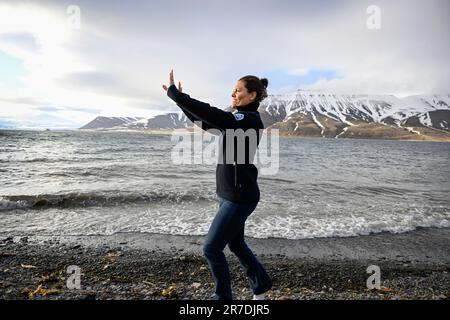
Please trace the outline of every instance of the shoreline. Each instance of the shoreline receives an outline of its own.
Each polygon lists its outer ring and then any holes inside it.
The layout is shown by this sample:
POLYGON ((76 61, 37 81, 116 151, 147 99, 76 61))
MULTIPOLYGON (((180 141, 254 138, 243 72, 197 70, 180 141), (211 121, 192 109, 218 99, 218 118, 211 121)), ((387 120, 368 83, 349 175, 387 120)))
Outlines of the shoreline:
MULTIPOLYGON (((332 137, 305 136, 291 134, 281 133, 280 132, 279 136, 285 138, 315 139, 324 139, 359 140, 368 140, 381 141, 379 140, 388 141, 401 141, 424 142, 440 142, 449 143, 450 139, 412 139, 413 138, 403 139, 399 138, 395 139, 389 139, 369 137, 344 137, 340 138, 332 137)), ((189 128, 169 129, 154 129, 156 130, 147 129, 149 130, 129 129, 73 129, 78 131, 93 132, 103 132, 140 133, 146 134, 165 135, 170 135, 176 130, 182 129, 187 130, 189 134, 193 134, 193 127, 187 127, 189 128)))
MULTIPOLYGON (((450 264, 450 256, 447 251, 450 246, 450 228, 421 227, 411 231, 400 233, 383 232, 364 235, 345 237, 332 237, 297 239, 275 238, 254 238, 246 236, 246 241, 255 252, 267 256, 284 256, 288 258, 317 259, 350 259, 369 260, 378 259, 395 260, 399 257, 422 263, 443 263, 450 264)), ((55 241, 60 244, 77 245, 96 248, 105 246, 112 248, 148 250, 160 250, 164 252, 169 252, 175 248, 194 254, 202 254, 202 245, 204 236, 180 235, 149 233, 122 232, 110 235, 46 235, 26 236, 28 244, 42 244, 55 241)), ((13 240, 20 241, 21 236, 16 236, 13 240)))
MULTIPOLYGON (((201 252, 203 236, 180 236, 156 234, 137 234, 124 233, 108 236, 10 236, 0 235, 0 299, 184 299, 205 300, 214 299, 214 287, 207 263, 201 252), (80 266, 82 272, 81 289, 68 289, 66 283, 68 276, 66 268, 70 265, 80 266)), ((450 299, 450 257, 447 252, 450 245, 450 228, 425 228, 399 234, 381 233, 345 238, 323 238, 296 240, 274 238, 264 239, 247 238, 247 242, 273 278, 274 286, 266 295, 271 299, 450 299), (381 289, 367 290, 366 280, 371 275, 366 272, 369 265, 378 265, 381 271, 381 289)), ((251 294, 248 281, 237 259, 226 248, 225 252, 230 265, 234 298, 240 300, 251 299, 251 294)))
MULTIPOLYGON (((429 142, 450 143, 450 139, 393 139, 371 138, 344 137, 340 138, 327 137, 305 136, 296 135, 290 134, 279 134, 279 136, 285 138, 308 139, 316 139, 320 140, 324 139, 347 140, 359 140, 382 141, 400 141, 423 142, 429 142)), ((135 133, 161 135, 171 135, 174 131, 173 129, 151 130, 143 130, 121 129, 114 130, 104 129, 80 129, 77 128, 73 129, 53 129, 48 132, 60 132, 69 131, 84 132, 119 133, 135 133)), ((43 129, 16 129, 10 128, 6 129, 4 128, 0 130, 1 131, 28 131, 47 132, 43 129)), ((193 134, 192 129, 186 128, 190 134, 193 134)))

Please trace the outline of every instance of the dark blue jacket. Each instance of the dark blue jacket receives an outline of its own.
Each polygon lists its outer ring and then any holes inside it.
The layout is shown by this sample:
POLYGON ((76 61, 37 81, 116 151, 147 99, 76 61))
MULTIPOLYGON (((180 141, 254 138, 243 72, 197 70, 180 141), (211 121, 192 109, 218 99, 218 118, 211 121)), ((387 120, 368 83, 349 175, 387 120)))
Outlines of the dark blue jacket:
POLYGON ((188 95, 179 91, 174 84, 167 89, 167 94, 182 110, 185 114, 192 122, 201 121, 202 129, 205 130, 215 129, 220 131, 220 145, 219 149, 223 152, 219 156, 219 162, 216 168, 216 191, 217 195, 227 200, 238 203, 258 202, 260 199, 260 191, 257 183, 258 171, 256 167, 253 163, 253 159, 264 127, 258 111, 259 103, 255 102, 249 104, 243 107, 238 107, 235 113, 229 112, 213 107, 206 103, 193 99, 188 95), (257 137, 256 144, 251 142, 251 139, 245 139, 245 150, 241 148, 237 149, 237 139, 235 139, 234 148, 234 156, 233 163, 226 163, 226 129, 241 129, 245 131, 248 129, 254 129, 257 137), (237 153, 245 152, 245 162, 237 161, 237 153))

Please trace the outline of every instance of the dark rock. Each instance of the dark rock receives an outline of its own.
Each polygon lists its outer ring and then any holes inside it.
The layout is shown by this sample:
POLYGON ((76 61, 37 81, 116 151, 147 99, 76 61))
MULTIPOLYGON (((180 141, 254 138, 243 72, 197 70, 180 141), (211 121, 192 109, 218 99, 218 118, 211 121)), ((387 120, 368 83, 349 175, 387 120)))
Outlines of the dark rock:
POLYGON ((51 203, 46 199, 39 199, 41 200, 37 200, 34 204, 33 207, 41 207, 49 205, 51 203))
POLYGON ((85 295, 83 299, 84 300, 96 300, 96 294, 94 293, 89 293, 85 295))

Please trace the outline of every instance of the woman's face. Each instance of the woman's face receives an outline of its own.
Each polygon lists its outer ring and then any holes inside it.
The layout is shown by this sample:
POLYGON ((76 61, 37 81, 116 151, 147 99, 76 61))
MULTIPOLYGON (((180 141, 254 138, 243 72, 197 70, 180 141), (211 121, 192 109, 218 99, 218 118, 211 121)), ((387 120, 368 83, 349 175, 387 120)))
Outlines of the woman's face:
POLYGON ((253 102, 256 97, 256 92, 249 93, 247 90, 243 81, 238 81, 236 84, 232 94, 232 106, 235 107, 241 107, 253 102))

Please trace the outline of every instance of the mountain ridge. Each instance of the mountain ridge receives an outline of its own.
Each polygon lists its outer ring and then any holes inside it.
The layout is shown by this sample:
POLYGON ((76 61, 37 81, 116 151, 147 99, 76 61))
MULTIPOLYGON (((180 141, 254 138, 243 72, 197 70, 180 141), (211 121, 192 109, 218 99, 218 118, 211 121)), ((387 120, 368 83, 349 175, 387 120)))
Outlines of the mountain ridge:
MULTIPOLYGON (((417 95, 400 98, 393 95, 339 94, 315 90, 304 90, 300 89, 290 94, 280 94, 270 95, 260 104, 259 111, 266 128, 271 129, 279 129, 280 135, 295 136, 337 138, 365 138, 450 141, 450 94, 434 95, 417 95)), ((109 127, 99 126, 98 123, 105 123, 95 119, 79 129, 103 129, 118 130, 122 129, 139 130, 167 130, 192 127, 192 123, 182 112, 158 115, 149 119, 142 118, 134 120, 127 118, 121 123, 109 127)), ((224 111, 232 111, 230 106, 224 111)))

